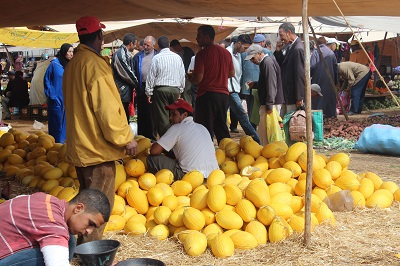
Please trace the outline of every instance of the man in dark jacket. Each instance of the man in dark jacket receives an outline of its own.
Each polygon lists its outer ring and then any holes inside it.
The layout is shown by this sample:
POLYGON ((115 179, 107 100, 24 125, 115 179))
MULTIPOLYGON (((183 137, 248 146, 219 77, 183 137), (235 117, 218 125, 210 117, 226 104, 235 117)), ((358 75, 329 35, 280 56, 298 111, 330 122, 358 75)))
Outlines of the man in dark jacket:
POLYGON ((276 50, 274 55, 281 68, 282 81, 285 103, 282 107, 282 117, 283 115, 290 112, 303 105, 305 86, 304 54, 304 48, 301 40, 295 33, 295 28, 291 23, 285 22, 279 26, 279 34, 281 41, 277 43, 276 50), (285 50, 281 48, 287 48, 285 50))
POLYGON ((268 139, 266 129, 266 115, 272 113, 274 107, 277 111, 279 115, 281 106, 284 102, 284 98, 282 86, 280 67, 275 59, 267 54, 265 54, 263 49, 259 44, 254 44, 249 47, 245 60, 249 60, 253 63, 259 66, 260 71, 258 81, 249 83, 249 87, 257 87, 260 106, 259 112, 260 114, 260 123, 257 132, 261 141, 261 145, 265 145, 268 144, 268 139))
POLYGON ((20 108, 29 105, 29 100, 28 85, 27 81, 23 79, 23 73, 20 71, 13 72, 11 71, 8 73, 9 77, 9 82, 7 88, 4 92, 4 96, 2 98, 2 104, 4 116, 3 120, 11 120, 11 114, 8 107, 13 107, 20 108), (12 77, 15 75, 14 80, 12 77))
POLYGON ((153 36, 147 36, 144 40, 143 45, 144 49, 136 54, 133 59, 134 63, 134 71, 139 81, 138 86, 136 90, 136 95, 135 102, 137 106, 138 114, 137 118, 138 128, 138 135, 142 135, 153 140, 156 140, 156 135, 154 131, 154 122, 150 103, 148 103, 146 93, 145 95, 146 80, 152 58, 158 53, 154 48, 156 41, 153 36))
POLYGON ((137 40, 134 34, 129 33, 124 35, 123 43, 119 49, 114 53, 112 60, 112 67, 114 79, 117 86, 120 92, 121 100, 123 104, 124 109, 126 113, 128 124, 130 116, 128 108, 130 102, 132 102, 132 94, 134 89, 137 85, 138 81, 133 70, 133 58, 131 53, 135 48, 137 44, 137 40))

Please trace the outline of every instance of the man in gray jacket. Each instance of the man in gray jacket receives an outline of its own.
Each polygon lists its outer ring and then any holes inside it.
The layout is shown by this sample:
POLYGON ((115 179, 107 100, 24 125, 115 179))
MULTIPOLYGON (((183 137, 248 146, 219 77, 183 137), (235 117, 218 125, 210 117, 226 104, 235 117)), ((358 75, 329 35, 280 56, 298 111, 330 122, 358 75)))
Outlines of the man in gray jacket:
POLYGON ((114 53, 112 60, 112 67, 114 79, 120 93, 121 99, 124 109, 126 113, 128 124, 130 116, 128 108, 131 101, 132 103, 132 94, 138 83, 137 77, 135 75, 133 67, 133 60, 132 53, 135 48, 137 44, 137 40, 135 35, 130 33, 126 33, 123 39, 123 43, 119 49, 114 53))

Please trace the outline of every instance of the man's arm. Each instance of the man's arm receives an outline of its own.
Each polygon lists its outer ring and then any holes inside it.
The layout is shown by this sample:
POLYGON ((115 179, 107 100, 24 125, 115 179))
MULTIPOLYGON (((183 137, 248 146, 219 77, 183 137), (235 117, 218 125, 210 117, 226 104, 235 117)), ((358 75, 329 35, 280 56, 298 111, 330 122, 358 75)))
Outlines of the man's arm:
POLYGON ((192 84, 197 85, 201 82, 203 78, 203 74, 198 73, 194 73, 192 76, 191 81, 192 84))
POLYGON ((131 86, 136 87, 138 83, 138 80, 134 72, 133 68, 132 59, 134 58, 129 58, 132 60, 128 61, 127 60, 126 55, 121 52, 123 51, 118 51, 114 56, 114 65, 113 67, 114 69, 120 77, 120 78, 131 85, 131 86))
POLYGON ((68 248, 63 246, 57 245, 49 245, 42 248, 41 249, 41 253, 42 251, 44 261, 46 266, 68 266, 70 265, 69 260, 69 252, 68 248))
POLYGON ((164 150, 162 146, 156 142, 154 143, 153 143, 150 149, 150 155, 154 156, 156 155, 160 155, 163 151, 164 150))

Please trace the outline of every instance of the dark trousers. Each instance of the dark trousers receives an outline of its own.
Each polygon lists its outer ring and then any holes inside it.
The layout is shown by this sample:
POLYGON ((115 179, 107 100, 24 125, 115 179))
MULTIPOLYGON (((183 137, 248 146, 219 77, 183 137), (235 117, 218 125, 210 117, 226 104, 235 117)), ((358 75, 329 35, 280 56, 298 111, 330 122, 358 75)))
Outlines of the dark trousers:
POLYGON ((125 110, 125 112, 128 124, 129 124, 130 117, 129 112, 129 108, 128 110, 129 104, 129 102, 122 102, 124 110, 125 110))
POLYGON ((169 115, 169 111, 165 109, 165 105, 166 106, 175 102, 179 97, 180 93, 178 87, 164 86, 156 87, 155 86, 153 94, 152 101, 154 120, 154 124, 157 131, 159 137, 163 136, 170 126, 169 115))
POLYGON ((209 132, 212 138, 215 133, 218 143, 224 138, 230 138, 229 131, 227 125, 227 114, 229 95, 221 93, 208 92, 201 96, 196 98, 196 105, 195 122, 199 123, 206 127, 209 132))
MULTIPOLYGON (((110 208, 113 208, 115 193, 115 182, 116 170, 115 161, 110 161, 112 162, 107 162, 96 165, 84 167, 76 167, 77 176, 80 183, 80 190, 91 188, 92 189, 96 189, 102 191, 107 197, 110 203, 110 208)), ((80 244, 96 240, 101 240, 106 223, 101 226, 95 229, 94 230, 91 235, 85 235, 82 237, 78 237, 78 244, 80 244)))
POLYGON ((174 181, 181 180, 182 178, 185 174, 182 170, 177 160, 175 160, 164 155, 157 155, 153 156, 149 155, 146 160, 147 164, 148 171, 154 174, 156 174, 159 170, 164 169, 170 169, 174 176, 174 181))
POLYGON ((156 140, 156 135, 154 132, 154 125, 153 114, 152 110, 151 105, 147 100, 147 97, 144 93, 140 95, 137 95, 135 100, 137 105, 137 117, 138 131, 138 135, 141 135, 146 137, 152 140, 156 140))
POLYGON ((354 113, 361 113, 363 108, 365 94, 367 85, 369 80, 371 76, 371 72, 367 72, 369 73, 365 76, 351 88, 350 93, 351 91, 351 105, 350 110, 354 113))

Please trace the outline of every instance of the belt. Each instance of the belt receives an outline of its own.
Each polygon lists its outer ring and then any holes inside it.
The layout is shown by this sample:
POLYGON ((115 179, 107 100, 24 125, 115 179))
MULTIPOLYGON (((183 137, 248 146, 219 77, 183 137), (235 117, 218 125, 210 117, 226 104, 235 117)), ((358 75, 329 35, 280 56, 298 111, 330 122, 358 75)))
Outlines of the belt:
POLYGON ((231 95, 232 94, 237 94, 239 92, 230 92, 229 94, 231 95))

